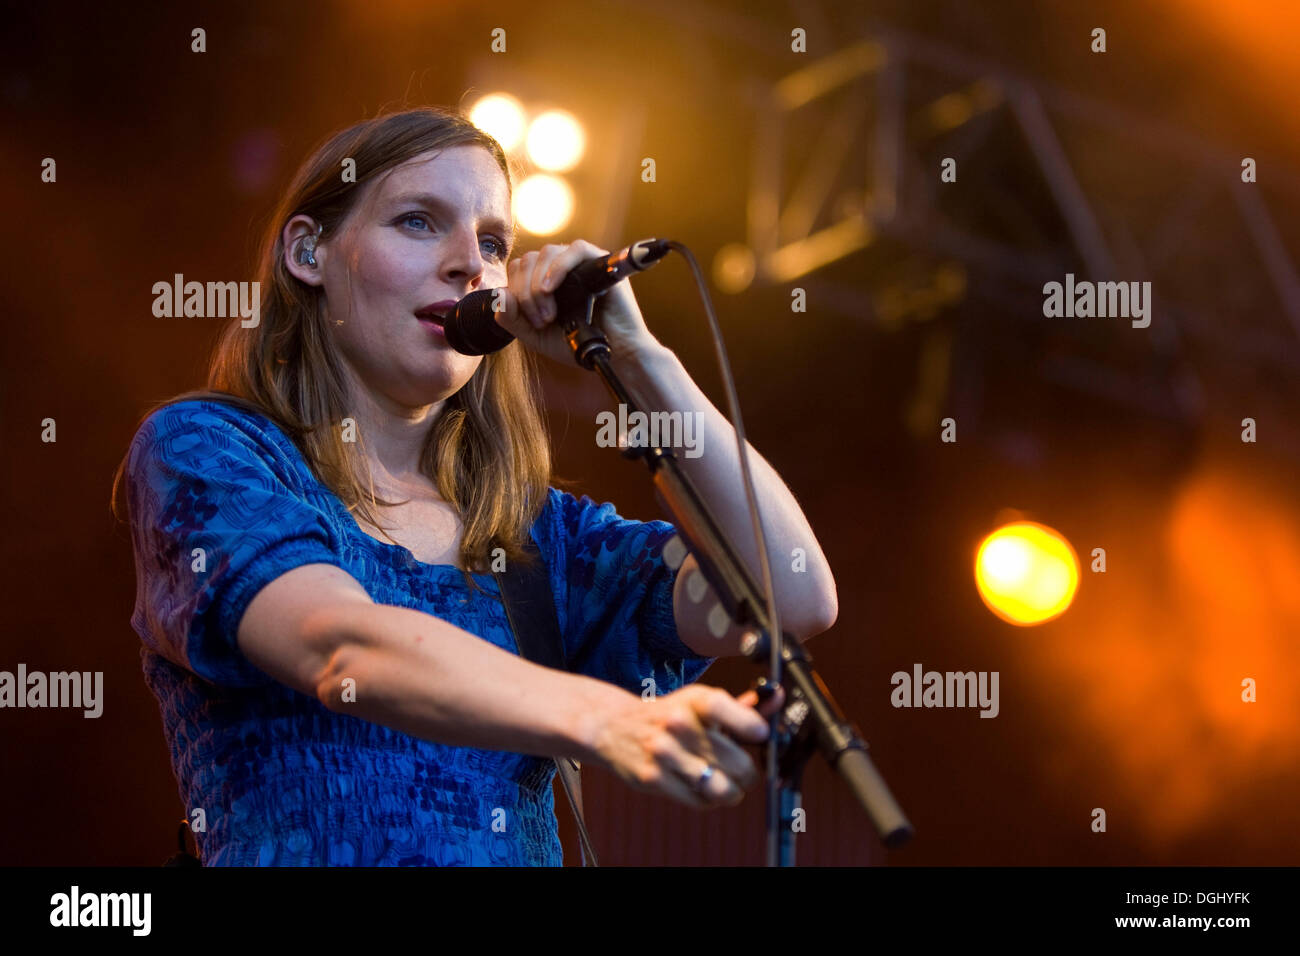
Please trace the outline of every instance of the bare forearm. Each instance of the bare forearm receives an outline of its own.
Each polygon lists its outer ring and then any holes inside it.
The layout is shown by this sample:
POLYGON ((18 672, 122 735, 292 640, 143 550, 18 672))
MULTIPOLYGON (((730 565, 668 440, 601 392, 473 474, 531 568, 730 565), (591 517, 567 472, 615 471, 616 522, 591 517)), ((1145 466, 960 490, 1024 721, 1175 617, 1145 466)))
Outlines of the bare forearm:
POLYGON ((324 611, 311 625, 337 646, 319 682, 318 695, 327 707, 442 744, 589 760, 595 758, 591 746, 600 712, 634 696, 609 683, 532 664, 436 617, 414 610, 383 605, 350 604, 324 611))
MULTIPOLYGON (((753 526, 743 485, 735 430, 691 378, 674 353, 661 346, 622 356, 617 369, 645 411, 680 411, 685 415, 699 412, 698 454, 678 450, 675 454, 680 466, 710 506, 723 531, 736 546, 757 581, 761 579, 753 526)), ((814 633, 829 627, 837 612, 836 587, 829 565, 800 506, 778 473, 749 443, 749 458, 767 539, 778 606, 784 629, 814 633)))

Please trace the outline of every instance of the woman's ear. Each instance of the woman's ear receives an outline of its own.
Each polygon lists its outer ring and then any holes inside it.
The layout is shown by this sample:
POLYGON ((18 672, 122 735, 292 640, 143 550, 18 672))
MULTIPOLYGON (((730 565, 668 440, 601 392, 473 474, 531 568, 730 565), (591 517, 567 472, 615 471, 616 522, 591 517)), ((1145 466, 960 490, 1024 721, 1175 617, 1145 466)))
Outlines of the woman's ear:
POLYGON ((294 276, 306 284, 318 287, 323 284, 324 245, 319 244, 321 225, 309 216, 300 214, 293 217, 285 225, 281 235, 285 268, 294 276))

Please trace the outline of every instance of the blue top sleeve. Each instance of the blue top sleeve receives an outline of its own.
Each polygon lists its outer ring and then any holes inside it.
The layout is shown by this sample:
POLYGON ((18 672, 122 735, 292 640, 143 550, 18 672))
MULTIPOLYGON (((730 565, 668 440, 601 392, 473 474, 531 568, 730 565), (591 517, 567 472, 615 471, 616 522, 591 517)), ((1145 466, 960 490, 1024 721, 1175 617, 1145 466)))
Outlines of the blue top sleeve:
POLYGON ((340 564, 335 537, 324 515, 304 498, 288 457, 260 421, 222 403, 186 401, 163 407, 148 417, 135 436, 128 454, 127 485, 138 592, 131 624, 149 649, 213 683, 231 686, 259 686, 272 679, 252 665, 236 646, 236 632, 244 611, 261 588, 291 568, 310 563, 340 564))
POLYGON ((598 505, 585 495, 579 501, 573 495, 551 488, 552 506, 559 517, 561 576, 557 600, 569 670, 615 684, 637 695, 652 687, 658 696, 670 693, 698 680, 715 658, 700 655, 684 644, 678 636, 673 610, 673 590, 677 572, 663 561, 662 549, 675 533, 674 525, 664 521, 637 522, 620 517, 610 502, 598 505))

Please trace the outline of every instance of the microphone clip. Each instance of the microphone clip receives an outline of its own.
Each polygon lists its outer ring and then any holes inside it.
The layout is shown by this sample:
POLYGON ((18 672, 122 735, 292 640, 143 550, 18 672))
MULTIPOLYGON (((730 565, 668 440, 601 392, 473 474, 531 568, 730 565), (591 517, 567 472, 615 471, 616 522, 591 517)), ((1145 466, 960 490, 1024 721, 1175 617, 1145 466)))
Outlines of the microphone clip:
POLYGON ((577 303, 568 303, 570 308, 561 310, 561 315, 565 315, 563 326, 567 340, 573 350, 577 364, 588 370, 594 370, 597 354, 608 355, 610 351, 608 341, 595 321, 595 311, 598 298, 604 293, 584 293, 585 302, 578 308, 571 308, 577 303), (582 314, 581 320, 577 316, 582 314))

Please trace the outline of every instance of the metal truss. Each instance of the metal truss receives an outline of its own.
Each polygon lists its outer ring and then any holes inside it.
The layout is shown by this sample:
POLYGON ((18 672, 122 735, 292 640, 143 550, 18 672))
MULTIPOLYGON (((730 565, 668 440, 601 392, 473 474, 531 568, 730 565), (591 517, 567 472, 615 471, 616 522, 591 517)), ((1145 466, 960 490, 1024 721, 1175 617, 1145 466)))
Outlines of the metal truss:
MULTIPOLYGON (((1297 177, 1265 157, 1216 148, 1179 130, 1086 97, 1036 83, 921 37, 885 32, 852 44, 756 90, 752 106, 756 127, 744 242, 723 247, 714 262, 715 281, 733 293, 753 284, 801 284, 824 308, 878 321, 885 299, 861 282, 818 276, 826 267, 888 240, 939 260, 927 305, 956 305, 971 294, 962 276, 980 277, 985 293, 1015 299, 1001 303, 1030 321, 1048 321, 1034 307, 1045 281, 1060 281, 1067 270, 1093 281, 1151 280, 1158 310, 1149 328, 1131 333, 1149 354, 1136 373, 1082 355, 1048 358, 1038 372, 1066 385, 1152 409, 1151 376, 1161 377, 1168 405, 1161 414, 1188 423, 1200 422, 1208 410, 1204 374, 1227 362, 1251 369, 1267 366, 1293 382, 1300 367, 1300 281, 1261 184, 1241 182, 1242 156, 1251 155, 1266 175, 1272 205, 1300 205, 1297 177), (1014 152, 1018 168, 1032 168, 1050 201, 1025 204, 1022 242, 984 227, 993 217, 955 219, 945 214, 945 197, 958 187, 940 182, 938 157, 954 157, 960 169, 1006 165, 1014 152), (1217 288, 1198 289, 1197 263, 1221 263, 1244 282, 1235 299, 1216 300, 1217 288), (815 109, 819 126, 815 137, 791 144, 786 130, 805 111, 815 109), (805 151, 803 166, 787 184, 782 177, 792 146, 805 151), (1161 200, 1134 203, 1134 192, 1161 200), (853 143, 870 142, 866 156, 853 143)), ((1288 449, 1300 455, 1300 436, 1292 435, 1288 449)))

